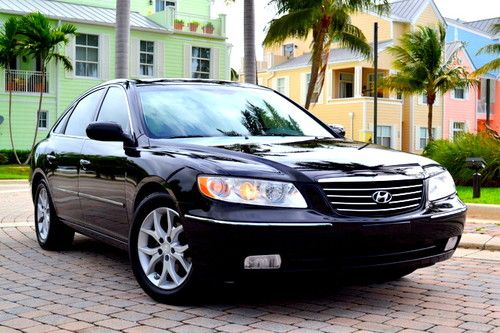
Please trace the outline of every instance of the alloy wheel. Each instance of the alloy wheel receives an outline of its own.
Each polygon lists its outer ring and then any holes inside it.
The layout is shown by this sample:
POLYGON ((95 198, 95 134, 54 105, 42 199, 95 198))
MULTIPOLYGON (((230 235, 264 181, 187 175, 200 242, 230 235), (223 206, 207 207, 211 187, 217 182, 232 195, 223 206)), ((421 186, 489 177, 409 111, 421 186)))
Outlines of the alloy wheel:
POLYGON ((48 195, 47 191, 44 186, 40 191, 37 198, 37 227, 39 236, 41 241, 46 242, 49 232, 50 224, 50 207, 48 195))

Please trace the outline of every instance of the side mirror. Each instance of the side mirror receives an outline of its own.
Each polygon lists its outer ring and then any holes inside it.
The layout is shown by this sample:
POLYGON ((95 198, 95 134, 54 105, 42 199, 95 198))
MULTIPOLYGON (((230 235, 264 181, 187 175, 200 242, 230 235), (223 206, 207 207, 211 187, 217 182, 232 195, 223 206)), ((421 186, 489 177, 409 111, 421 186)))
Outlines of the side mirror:
POLYGON ((332 124, 330 125, 328 125, 331 130, 340 138, 345 138, 345 130, 343 126, 342 125, 332 124))
POLYGON ((120 141, 126 143, 124 144, 133 145, 135 141, 127 134, 123 132, 123 130, 119 124, 112 122, 94 122, 90 123, 86 129, 87 136, 91 139, 101 141, 120 141))

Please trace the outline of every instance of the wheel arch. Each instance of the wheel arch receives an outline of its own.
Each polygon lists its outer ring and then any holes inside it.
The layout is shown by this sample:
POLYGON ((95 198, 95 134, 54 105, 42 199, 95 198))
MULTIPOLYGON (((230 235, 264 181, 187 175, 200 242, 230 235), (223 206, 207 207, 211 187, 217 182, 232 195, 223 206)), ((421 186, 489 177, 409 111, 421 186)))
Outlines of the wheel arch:
MULTIPOLYGON (((48 184, 47 179, 44 173, 39 169, 35 169, 33 172, 31 182, 31 195, 33 202, 35 195, 38 184, 43 180, 48 184)), ((47 187, 50 195, 52 196, 51 190, 48 185, 47 187)))

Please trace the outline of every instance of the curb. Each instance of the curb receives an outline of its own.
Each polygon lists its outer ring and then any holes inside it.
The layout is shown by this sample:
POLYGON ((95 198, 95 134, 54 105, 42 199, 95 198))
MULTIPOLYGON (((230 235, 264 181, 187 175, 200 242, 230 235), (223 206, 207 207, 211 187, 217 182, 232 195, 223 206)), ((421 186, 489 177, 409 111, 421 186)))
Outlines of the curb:
POLYGON ((467 209, 468 207, 467 214, 467 218, 475 219, 492 220, 496 222, 500 222, 500 205, 486 204, 474 204, 466 203, 467 209))
POLYGON ((494 251, 500 251, 500 237, 496 236, 491 236, 482 234, 464 233, 458 246, 459 248, 474 249, 494 251))

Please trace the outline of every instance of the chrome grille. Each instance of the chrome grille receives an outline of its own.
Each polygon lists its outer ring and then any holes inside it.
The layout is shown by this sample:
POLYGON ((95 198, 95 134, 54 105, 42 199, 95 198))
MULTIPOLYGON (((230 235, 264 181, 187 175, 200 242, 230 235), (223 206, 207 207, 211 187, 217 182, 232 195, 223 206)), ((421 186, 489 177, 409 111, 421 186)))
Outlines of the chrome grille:
POLYGON ((319 181, 332 207, 339 213, 344 215, 363 216, 383 216, 396 215, 412 211, 418 209, 422 203, 423 193, 423 179, 397 179, 381 181, 371 181, 357 178, 342 178, 338 180, 332 179, 319 181), (392 198, 388 203, 379 203, 374 200, 374 194, 379 191, 384 191, 389 192, 392 198))

